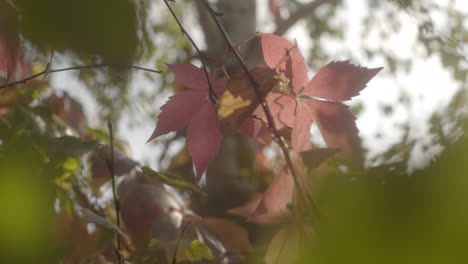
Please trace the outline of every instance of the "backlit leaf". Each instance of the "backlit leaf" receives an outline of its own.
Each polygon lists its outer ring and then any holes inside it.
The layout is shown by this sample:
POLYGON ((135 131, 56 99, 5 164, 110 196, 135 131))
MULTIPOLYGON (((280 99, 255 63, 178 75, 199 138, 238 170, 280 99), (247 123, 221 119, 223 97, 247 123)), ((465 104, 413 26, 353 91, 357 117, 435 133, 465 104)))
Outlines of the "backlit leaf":
POLYGON ((354 96, 358 95, 360 91, 366 87, 367 82, 375 76, 383 68, 367 68, 353 65, 346 61, 334 61, 323 67, 316 73, 307 86, 304 91, 305 94, 326 99, 333 101, 342 101, 349 100, 354 96))

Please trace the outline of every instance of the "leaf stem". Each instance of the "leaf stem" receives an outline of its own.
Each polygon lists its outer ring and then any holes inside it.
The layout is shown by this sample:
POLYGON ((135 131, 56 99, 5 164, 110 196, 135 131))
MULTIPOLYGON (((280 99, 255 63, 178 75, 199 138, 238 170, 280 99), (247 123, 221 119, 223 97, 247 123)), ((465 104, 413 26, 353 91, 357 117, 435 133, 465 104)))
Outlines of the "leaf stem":
POLYGON ((186 223, 182 226, 181 233, 178 238, 175 249, 173 254, 171 263, 174 264, 176 264, 176 259, 177 251, 179 247, 180 243, 185 231, 186 231, 187 227, 193 222, 190 221, 186 223))

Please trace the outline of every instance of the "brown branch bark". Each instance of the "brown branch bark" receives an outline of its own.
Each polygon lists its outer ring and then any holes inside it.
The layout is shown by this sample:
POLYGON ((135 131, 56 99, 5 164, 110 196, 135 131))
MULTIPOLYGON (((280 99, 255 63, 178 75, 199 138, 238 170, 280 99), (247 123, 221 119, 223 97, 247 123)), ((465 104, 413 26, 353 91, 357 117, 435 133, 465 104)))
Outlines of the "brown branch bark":
POLYGON ((313 12, 319 7, 323 4, 327 2, 330 2, 330 0, 316 0, 310 3, 306 4, 305 4, 300 7, 285 20, 278 24, 277 28, 275 29, 274 34, 280 36, 287 32, 292 26, 300 20, 302 19, 313 12))

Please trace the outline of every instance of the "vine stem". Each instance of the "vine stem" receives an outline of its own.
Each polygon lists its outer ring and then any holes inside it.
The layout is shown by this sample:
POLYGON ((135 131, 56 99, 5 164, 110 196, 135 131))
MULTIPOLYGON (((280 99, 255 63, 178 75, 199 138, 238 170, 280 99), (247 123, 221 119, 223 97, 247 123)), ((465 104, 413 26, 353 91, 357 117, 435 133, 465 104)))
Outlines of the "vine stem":
MULTIPOLYGON (((1 85, 0 84, 0 89, 7 88, 5 87, 10 87, 25 83, 37 77, 50 74, 51 73, 61 72, 65 71, 76 70, 89 69, 96 68, 111 67, 116 65, 102 64, 85 65, 81 66, 75 66, 51 70, 50 67, 50 62, 49 62, 46 68, 42 71, 36 74, 30 76, 21 80, 1 85)), ((125 67, 140 70, 156 73, 162 73, 162 71, 131 65, 127 65, 125 66, 119 66, 121 67, 125 67)))
POLYGON ((270 130, 277 142, 283 153, 292 176, 299 195, 300 199, 306 200, 306 198, 311 202, 315 212, 316 208, 314 204, 315 204, 312 198, 308 192, 302 189, 299 179, 298 175, 293 165, 293 163, 287 147, 278 131, 275 126, 271 112, 262 95, 260 91, 260 86, 249 71, 247 66, 243 61, 242 57, 227 33, 224 27, 219 20, 219 13, 214 10, 213 9, 206 0, 200 0, 204 5, 210 14, 225 41, 228 45, 230 49, 234 54, 239 63, 248 77, 249 81, 252 85, 254 89, 257 99, 265 113, 270 130))
POLYGON ((180 245, 181 240, 186 230, 191 223, 190 221, 186 223, 185 223, 182 228, 176 244, 176 246, 174 250, 171 263, 174 264, 176 264, 177 260, 176 255, 177 257, 177 252, 180 245))
MULTIPOLYGON (((197 52, 197 54, 199 57, 201 61, 202 65, 209 87, 209 97, 213 104, 216 104, 217 95, 215 93, 211 79, 209 76, 208 71, 206 65, 205 59, 200 50, 192 38, 185 29, 175 13, 169 3, 168 4, 168 0, 164 0, 164 2, 169 10, 172 16, 175 20, 179 27, 182 33, 182 35, 185 35, 197 52)), ((176 1, 174 0, 169 0, 169 1, 174 2, 176 1)))
MULTIPOLYGON (((116 224, 119 229, 120 229, 120 206, 119 201, 116 195, 115 181, 114 160, 114 145, 113 128, 112 123, 108 120, 107 124, 109 132, 110 142, 111 151, 110 160, 108 160, 108 169, 111 175, 112 185, 112 190, 115 212, 116 210, 116 224)), ((119 264, 123 264, 124 260, 122 256, 120 251, 121 249, 121 238, 120 233, 117 232, 117 244, 116 253, 119 263, 119 264)))

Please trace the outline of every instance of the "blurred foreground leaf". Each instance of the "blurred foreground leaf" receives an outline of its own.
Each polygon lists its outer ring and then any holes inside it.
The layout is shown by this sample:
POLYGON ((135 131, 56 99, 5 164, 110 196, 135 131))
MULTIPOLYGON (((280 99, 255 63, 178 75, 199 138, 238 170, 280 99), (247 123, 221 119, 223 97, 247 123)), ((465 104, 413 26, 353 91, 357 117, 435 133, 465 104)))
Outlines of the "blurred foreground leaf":
POLYGON ((137 19, 134 1, 125 0, 102 0, 98 1, 88 0, 45 0, 41 1, 19 0, 12 1, 16 7, 21 18, 20 23, 20 29, 25 37, 41 47, 61 51, 71 50, 81 55, 101 56, 104 62, 117 65, 128 64, 132 62, 137 51, 138 40, 137 33, 137 19))

